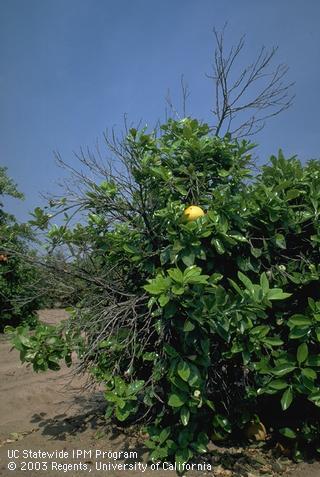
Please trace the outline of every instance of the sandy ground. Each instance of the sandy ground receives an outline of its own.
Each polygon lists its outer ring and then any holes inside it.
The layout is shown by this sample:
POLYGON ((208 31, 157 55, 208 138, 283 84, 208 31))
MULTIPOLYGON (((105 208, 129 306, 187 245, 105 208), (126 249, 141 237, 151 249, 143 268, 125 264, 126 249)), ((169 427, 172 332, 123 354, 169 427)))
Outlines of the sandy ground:
MULTIPOLYGON (((103 417, 104 400, 101 391, 79 391, 85 380, 80 378, 71 380, 69 368, 62 368, 59 372, 35 373, 29 368, 20 364, 18 351, 12 350, 6 336, 1 336, 0 342, 0 475, 6 477, 24 476, 35 477, 64 475, 68 477, 90 476, 95 477, 108 476, 113 477, 142 476, 173 477, 175 472, 162 469, 158 471, 142 467, 145 461, 145 451, 138 442, 117 429, 106 426, 103 417), (137 457, 124 458, 117 454, 121 452, 137 452, 137 457), (111 466, 132 464, 133 469, 116 468, 111 466), (30 451, 38 453, 42 451, 48 453, 42 456, 34 454, 30 456, 30 451), (110 455, 101 456, 102 451, 114 453, 110 455), (108 464, 107 468, 102 469, 101 464, 108 464), (10 471, 10 466, 16 468, 10 471)), ((300 465, 286 477, 320 477, 320 463, 300 465)), ((55 324, 66 316, 62 310, 45 310, 40 313, 40 320, 55 324)), ((229 477, 236 474, 226 474, 220 466, 209 472, 187 472, 188 476, 208 475, 212 477, 229 477)), ((276 472, 260 474, 264 467, 245 477, 280 475, 276 472)))

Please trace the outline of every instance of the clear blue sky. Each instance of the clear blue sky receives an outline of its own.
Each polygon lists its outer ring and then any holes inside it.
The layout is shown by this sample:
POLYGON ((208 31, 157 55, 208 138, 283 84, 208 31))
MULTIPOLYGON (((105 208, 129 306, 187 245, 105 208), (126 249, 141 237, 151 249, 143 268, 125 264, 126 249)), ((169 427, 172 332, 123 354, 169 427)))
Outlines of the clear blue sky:
POLYGON ((214 26, 219 29, 228 21, 227 40, 231 45, 245 32, 247 36, 246 48, 243 58, 244 64, 252 61, 260 46, 279 46, 278 61, 287 63, 290 67, 288 79, 295 82, 296 99, 291 109, 270 121, 262 133, 254 139, 259 142, 259 161, 264 162, 281 147, 286 155, 297 154, 302 160, 319 157, 320 67, 320 2, 296 0, 228 0, 28 0, 0 0, 0 164, 8 166, 9 172, 26 196, 25 203, 11 200, 6 203, 20 220, 28 220, 28 212, 42 203, 38 193, 47 191, 56 192, 56 183, 63 173, 56 165, 53 158, 53 150, 58 150, 66 161, 76 164, 72 153, 82 146, 93 147, 106 129, 115 126, 121 131, 124 112, 134 122, 141 119, 151 126, 164 115, 166 91, 169 87, 174 102, 179 109, 181 102, 180 77, 184 75, 191 91, 187 113, 211 122, 210 110, 213 100, 212 85, 204 73, 210 73, 214 43, 212 32, 214 26))

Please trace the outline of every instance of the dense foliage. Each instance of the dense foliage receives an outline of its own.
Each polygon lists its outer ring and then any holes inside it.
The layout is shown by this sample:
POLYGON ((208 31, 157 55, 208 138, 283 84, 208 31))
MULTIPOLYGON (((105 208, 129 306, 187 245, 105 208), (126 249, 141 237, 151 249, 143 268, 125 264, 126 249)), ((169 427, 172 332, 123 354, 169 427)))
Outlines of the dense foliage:
POLYGON ((26 255, 30 253, 28 249, 28 241, 32 238, 30 228, 26 225, 18 224, 14 216, 6 212, 1 201, 2 197, 9 196, 19 199, 23 199, 23 195, 18 191, 16 186, 13 182, 7 175, 5 168, 0 167, 0 331, 7 324, 16 324, 22 321, 27 321, 31 324, 36 322, 34 311, 39 307, 39 300, 35 299, 34 293, 31 290, 31 285, 37 278, 35 267, 26 259, 26 255))
MULTIPOLYGON (((188 117, 180 121, 170 120, 160 128, 162 133, 130 130, 123 141, 108 143, 122 164, 118 173, 91 157, 82 157, 82 163, 90 168, 90 177, 78 173, 81 189, 54 203, 56 211, 66 213, 66 224, 51 227, 48 236, 54 245, 65 244, 76 258, 81 256, 81 265, 67 271, 86 284, 83 297, 71 312, 66 339, 62 327, 56 332, 60 346, 39 346, 39 340, 26 340, 26 330, 21 328, 13 334, 25 361, 33 362, 35 369, 43 369, 43 360, 71 358, 64 345, 75 340, 82 368, 89 369, 106 387, 107 415, 122 421, 139 419, 149 425, 147 442, 153 459, 173 458, 178 462, 187 461, 200 452, 205 452, 209 439, 218 440, 241 435, 249 423, 262 421, 269 429, 291 442, 297 458, 304 446, 320 450, 320 322, 319 255, 320 161, 311 161, 303 166, 296 157, 285 159, 281 151, 255 175, 250 152, 254 145, 244 140, 240 142, 228 136, 220 138, 211 134, 208 126, 188 117), (184 221, 183 210, 193 203, 206 211, 204 216, 192 221, 184 221), (71 207, 86 216, 75 225, 70 225, 71 207), (82 346, 80 333, 85 336, 82 346), (92 179, 95 172, 100 179, 92 179)), ((36 214, 39 227, 48 227, 49 215, 38 208, 36 214)))

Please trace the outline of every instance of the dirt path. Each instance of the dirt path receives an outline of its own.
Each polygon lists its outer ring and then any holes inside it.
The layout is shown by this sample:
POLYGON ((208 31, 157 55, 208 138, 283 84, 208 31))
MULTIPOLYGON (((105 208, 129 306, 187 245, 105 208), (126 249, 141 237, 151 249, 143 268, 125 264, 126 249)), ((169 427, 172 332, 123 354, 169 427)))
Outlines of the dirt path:
MULTIPOLYGON (((63 368, 58 372, 34 373, 32 369, 20 364, 18 351, 11 350, 7 337, 1 336, 0 343, 0 475, 6 477, 45 477, 61 476, 74 477, 84 476, 101 477, 107 475, 111 477, 143 476, 172 477, 177 474, 165 468, 158 471, 143 467, 146 456, 138 441, 113 428, 106 426, 103 417, 104 400, 101 391, 79 392, 85 380, 79 378, 71 380, 68 368, 63 368), (34 453, 45 452, 44 457, 37 454, 30 455, 30 451, 34 453), (133 468, 120 468, 125 464, 131 464, 133 468), (136 453, 131 455, 119 455, 120 452, 136 453), (10 465, 16 465, 16 470, 9 470, 10 465), (109 453, 102 457, 101 452, 109 453)), ((210 471, 188 472, 189 477, 204 475, 218 477, 251 476, 240 471, 228 472, 218 465, 210 471)), ((300 465, 289 477, 320 477, 320 463, 300 465)), ((49 323, 56 323, 67 316, 62 310, 45 310, 40 313, 40 319, 49 323)), ((281 475, 275 471, 266 473, 266 465, 258 465, 256 471, 252 473, 252 477, 263 475, 281 475), (264 470, 264 474, 259 473, 264 470)))

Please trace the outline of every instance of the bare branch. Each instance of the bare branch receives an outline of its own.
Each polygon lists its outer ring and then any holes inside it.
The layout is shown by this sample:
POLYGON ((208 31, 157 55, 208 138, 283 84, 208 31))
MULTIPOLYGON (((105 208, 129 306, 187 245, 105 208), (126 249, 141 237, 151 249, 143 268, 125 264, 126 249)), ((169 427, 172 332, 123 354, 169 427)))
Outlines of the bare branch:
POLYGON ((225 45, 225 26, 220 34, 214 29, 214 35, 216 43, 213 66, 213 75, 206 75, 214 82, 215 98, 215 105, 212 111, 218 121, 213 129, 216 135, 228 133, 237 137, 249 136, 257 133, 264 127, 266 120, 281 113, 292 105, 294 97, 291 93, 291 88, 294 83, 285 83, 284 79, 288 72, 288 68, 284 63, 272 68, 272 63, 277 52, 278 48, 274 46, 269 52, 265 47, 261 48, 255 60, 239 71, 237 64, 245 45, 245 36, 241 37, 238 43, 227 51, 225 45))
POLYGON ((187 83, 185 83, 183 74, 181 77, 181 81, 182 99, 182 103, 183 117, 186 117, 186 109, 187 101, 190 95, 191 94, 187 83))

